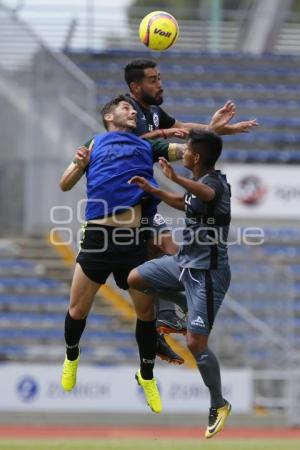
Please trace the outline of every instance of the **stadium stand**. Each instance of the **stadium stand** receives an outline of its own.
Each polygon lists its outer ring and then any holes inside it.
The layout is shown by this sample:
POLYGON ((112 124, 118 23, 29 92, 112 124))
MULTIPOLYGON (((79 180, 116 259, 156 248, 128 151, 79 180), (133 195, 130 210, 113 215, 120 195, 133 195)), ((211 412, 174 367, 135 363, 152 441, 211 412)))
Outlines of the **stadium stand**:
MULTIPOLYGON (((265 231, 266 241, 263 246, 247 246, 231 245, 230 250, 233 277, 227 301, 217 320, 212 338, 224 365, 237 367, 250 365, 259 368, 275 368, 278 361, 277 353, 281 346, 288 345, 292 350, 300 341, 300 233, 298 229, 268 228, 265 231), (257 321, 248 320, 230 308, 231 301, 236 301, 257 321), (272 341, 272 335, 280 325, 282 342, 272 341), (263 323, 266 329, 258 329, 263 323), (270 343, 266 346, 266 340, 270 339, 270 343)), ((1 240, 0 253, 0 356, 1 360, 36 361, 61 361, 63 348, 63 324, 68 301, 69 284, 71 279, 71 271, 51 247, 41 239, 26 239, 1 240)), ((100 364, 135 363, 137 356, 134 338, 134 320, 126 320, 102 297, 98 295, 83 341, 83 351, 86 361, 100 364)))
MULTIPOLYGON (((71 272, 55 251, 43 239, 37 238, 0 239, 0 360, 21 361, 62 361, 64 349, 63 325, 68 304, 71 272)), ((90 318, 82 349, 86 361, 102 364, 112 364, 130 361, 134 363, 138 359, 133 330, 133 322, 122 318, 103 297, 98 296, 93 313, 90 318)))
POLYGON ((300 339, 299 329, 300 321, 299 313, 300 309, 300 237, 299 230, 294 228, 266 228, 264 229, 265 241, 261 246, 232 245, 229 250, 232 272, 232 280, 225 308, 221 312, 216 322, 215 331, 213 335, 214 345, 222 345, 219 349, 220 353, 225 359, 225 364, 250 366, 254 368, 277 368, 280 360, 288 358, 296 364, 299 360, 300 353, 295 350, 300 339), (244 310, 239 310, 240 314, 231 307, 231 302, 237 302, 244 310), (226 358, 230 348, 231 360, 226 358))
MULTIPOLYGON (((165 89, 165 109, 182 121, 208 122, 211 113, 228 99, 235 100, 237 107, 237 116, 239 120, 256 117, 261 125, 255 133, 225 137, 225 149, 223 159, 227 161, 248 162, 283 162, 290 163, 299 162, 299 150, 300 136, 298 128, 300 123, 299 106, 299 88, 298 84, 299 70, 298 58, 294 56, 266 55, 262 58, 243 54, 225 54, 219 55, 195 52, 182 52, 174 50, 157 58, 151 55, 158 63, 161 70, 165 89)), ((117 93, 125 92, 127 88, 123 79, 123 67, 132 59, 143 57, 149 58, 149 52, 113 50, 108 52, 96 53, 69 52, 68 56, 95 81, 97 88, 97 103, 102 105, 117 93)))

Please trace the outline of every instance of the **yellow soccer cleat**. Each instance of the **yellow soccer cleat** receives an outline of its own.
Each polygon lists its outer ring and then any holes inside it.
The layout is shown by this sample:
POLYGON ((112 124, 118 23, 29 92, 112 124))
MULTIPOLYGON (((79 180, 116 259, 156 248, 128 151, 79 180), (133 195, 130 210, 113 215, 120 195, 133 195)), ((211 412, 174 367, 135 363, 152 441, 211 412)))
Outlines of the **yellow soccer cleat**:
POLYGON ((66 355, 64 362, 62 375, 61 382, 62 388, 66 391, 71 391, 74 387, 76 383, 76 378, 78 365, 80 357, 80 353, 77 359, 73 361, 68 360, 66 355))
POLYGON ((222 430, 229 415, 231 411, 231 407, 230 403, 226 400, 224 398, 225 402, 225 405, 219 408, 210 408, 209 420, 209 424, 205 432, 205 438, 210 438, 222 430))
POLYGON ((152 410, 152 411, 156 413, 160 413, 162 409, 162 404, 159 391, 157 385, 155 378, 154 378, 150 380, 144 380, 141 375, 140 370, 136 373, 135 377, 138 383, 142 388, 144 392, 146 400, 149 406, 152 410))

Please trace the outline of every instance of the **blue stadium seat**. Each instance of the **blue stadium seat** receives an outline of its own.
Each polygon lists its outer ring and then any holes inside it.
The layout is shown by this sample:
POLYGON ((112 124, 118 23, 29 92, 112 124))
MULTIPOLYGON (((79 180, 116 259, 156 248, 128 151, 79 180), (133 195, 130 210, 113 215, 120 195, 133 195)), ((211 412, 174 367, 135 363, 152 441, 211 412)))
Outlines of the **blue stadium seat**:
POLYGON ((21 306, 31 305, 35 306, 49 304, 54 306, 57 305, 67 305, 69 301, 69 296, 45 295, 20 295, 4 294, 0 294, 0 306, 14 306, 12 305, 23 307, 21 306))
POLYGON ((0 259, 0 269, 3 268, 7 268, 11 269, 22 268, 20 269, 27 268, 34 269, 37 265, 37 263, 33 261, 21 259, 0 259))
MULTIPOLYGON (((50 323, 51 321, 52 326, 61 326, 65 319, 65 313, 60 313, 54 312, 45 314, 37 312, 10 312, 2 311, 0 317, 0 324, 8 323, 12 323, 16 324, 17 322, 22 323, 28 322, 35 324, 39 324, 42 328, 45 323, 50 323)), ((105 323, 110 324, 114 319, 112 316, 103 314, 97 314, 93 313, 89 318, 89 324, 93 325, 97 325, 101 323, 105 323)))
POLYGON ((300 245, 300 229, 294 228, 272 228, 264 227, 264 231, 265 237, 269 240, 275 240, 283 242, 290 243, 291 243, 292 240, 295 244, 297 241, 300 245))
POLYGON ((28 287, 40 287, 55 288, 60 287, 65 285, 66 284, 53 279, 41 278, 21 278, 23 277, 18 278, 2 277, 4 278, 0 278, 0 286, 6 287, 15 286, 19 286, 17 285, 28 287))
MULTIPOLYGON (((10 329, 9 333, 4 329, 0 329, 0 340, 6 339, 13 340, 28 339, 40 341, 47 340, 63 340, 64 334, 63 326, 59 328, 55 329, 40 328, 42 329, 10 329)), ((123 342, 134 340, 134 336, 133 332, 121 331, 95 331, 87 328, 85 335, 85 340, 92 339, 104 341, 105 340, 110 342, 114 341, 119 340, 123 342)))
MULTIPOLYGON (((260 63, 255 64, 255 60, 252 60, 251 67, 234 64, 229 66, 225 64, 223 65, 219 63, 215 65, 210 60, 208 64, 201 64, 188 61, 186 57, 188 55, 184 55, 185 63, 181 63, 159 62, 159 66, 162 71, 178 75, 178 73, 193 73, 199 75, 203 73, 209 74, 226 75, 231 74, 253 76, 254 80, 256 76, 281 75, 287 76, 291 74, 294 76, 300 75, 300 69, 295 69, 294 65, 291 67, 288 65, 282 66, 280 59, 278 60, 279 64, 276 66, 267 66, 262 67, 260 63)), ((124 62, 108 62, 102 59, 94 60, 77 63, 82 70, 93 70, 117 72, 122 72, 124 67, 124 62)), ((129 55, 125 58, 129 60, 129 55)))
POLYGON ((276 256, 282 256, 291 257, 300 256, 300 246, 298 247, 291 246, 287 245, 265 245, 260 247, 260 252, 264 253, 265 254, 276 256))

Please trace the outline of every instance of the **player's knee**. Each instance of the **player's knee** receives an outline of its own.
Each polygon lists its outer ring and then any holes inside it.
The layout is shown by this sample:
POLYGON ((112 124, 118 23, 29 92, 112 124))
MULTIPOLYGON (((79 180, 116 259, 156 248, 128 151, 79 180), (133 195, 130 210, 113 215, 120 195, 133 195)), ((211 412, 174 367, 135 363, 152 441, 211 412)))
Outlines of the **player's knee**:
POLYGON ((69 306, 69 313, 71 317, 75 320, 82 320, 86 318, 88 314, 88 311, 83 307, 79 305, 69 306))
POLYGON ((136 269, 132 269, 134 270, 131 270, 128 276, 127 281, 129 287, 139 290, 144 287, 143 279, 141 277, 136 269))
POLYGON ((208 336, 198 335, 194 333, 188 332, 186 338, 187 347, 194 356, 205 350, 206 346, 207 348, 207 344, 208 336))
POLYGON ((164 252, 161 246, 160 246, 153 242, 155 241, 150 241, 149 240, 147 250, 148 248, 148 258, 149 260, 154 259, 160 257, 164 255, 164 252))

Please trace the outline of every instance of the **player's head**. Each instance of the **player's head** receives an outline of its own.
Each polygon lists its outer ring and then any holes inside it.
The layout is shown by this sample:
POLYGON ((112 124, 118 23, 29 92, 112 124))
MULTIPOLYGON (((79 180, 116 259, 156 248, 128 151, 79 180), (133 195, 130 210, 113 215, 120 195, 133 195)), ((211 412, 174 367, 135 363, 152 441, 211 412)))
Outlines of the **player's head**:
POLYGON ((136 111, 133 107, 128 101, 126 97, 122 95, 120 95, 109 102, 102 108, 101 113, 103 121, 104 127, 109 131, 117 130, 122 131, 128 131, 136 129, 136 111))
POLYGON ((221 154, 222 150, 222 138, 213 132, 196 130, 191 130, 189 134, 189 138, 187 143, 187 147, 184 153, 183 158, 183 165, 189 169, 193 169, 194 167, 198 165, 202 168, 209 169, 214 168, 216 162, 219 158, 221 154))
POLYGON ((159 105, 163 103, 163 90, 160 75, 156 67, 156 63, 150 60, 143 59, 139 59, 130 62, 124 69, 125 79, 133 96, 139 101, 148 105, 159 105))

